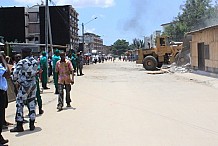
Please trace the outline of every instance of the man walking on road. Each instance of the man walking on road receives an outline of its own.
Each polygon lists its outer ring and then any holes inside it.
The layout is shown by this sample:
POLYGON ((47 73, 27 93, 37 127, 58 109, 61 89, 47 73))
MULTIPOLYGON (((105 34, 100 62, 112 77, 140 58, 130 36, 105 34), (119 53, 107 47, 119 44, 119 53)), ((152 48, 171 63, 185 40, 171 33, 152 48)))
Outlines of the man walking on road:
POLYGON ((40 88, 39 79, 39 75, 41 71, 39 61, 38 64, 38 68, 36 76, 35 75, 37 87, 36 92, 36 96, 39 109, 39 113, 40 115, 44 113, 44 111, 42 109, 42 99, 40 93, 40 88))
POLYGON ((55 72, 56 68, 56 64, 59 59, 60 61, 59 51, 60 50, 56 49, 53 56, 52 56, 53 70, 53 76, 55 88, 55 94, 59 94, 58 89, 58 75, 56 71, 55 72))
POLYGON ((42 57, 40 59, 40 63, 42 71, 42 85, 43 89, 51 89, 47 87, 48 77, 48 71, 47 73, 48 69, 48 65, 46 53, 44 50, 42 53, 42 57))
POLYGON ((16 99, 16 113, 15 120, 17 123, 16 127, 15 127, 9 131, 12 132, 20 132, 24 131, 23 126, 23 122, 24 120, 23 115, 23 111, 24 103, 26 103, 28 107, 29 112, 30 124, 29 126, 31 131, 35 129, 35 128, 34 124, 36 115, 35 111, 36 103, 35 99, 36 97, 36 89, 37 91, 36 84, 36 77, 38 65, 37 61, 31 56, 31 49, 27 48, 23 48, 25 49, 22 49, 22 57, 23 59, 18 62, 17 65, 14 70, 13 75, 13 80, 18 89, 18 93, 16 99))
POLYGON ((63 97, 64 95, 63 90, 65 87, 66 91, 66 99, 67 107, 71 107, 70 102, 71 102, 70 95, 71 88, 71 84, 74 84, 74 77, 73 68, 72 64, 70 60, 65 59, 66 55, 65 52, 61 52, 60 54, 61 60, 59 60, 56 64, 56 71, 58 75, 58 85, 59 93, 57 109, 60 111, 62 110, 63 104, 63 97), (72 73, 72 79, 70 76, 72 73))
POLYGON ((82 52, 78 52, 77 55, 77 63, 76 61, 77 69, 77 76, 81 76, 84 75, 82 71, 83 67, 83 59, 82 52))

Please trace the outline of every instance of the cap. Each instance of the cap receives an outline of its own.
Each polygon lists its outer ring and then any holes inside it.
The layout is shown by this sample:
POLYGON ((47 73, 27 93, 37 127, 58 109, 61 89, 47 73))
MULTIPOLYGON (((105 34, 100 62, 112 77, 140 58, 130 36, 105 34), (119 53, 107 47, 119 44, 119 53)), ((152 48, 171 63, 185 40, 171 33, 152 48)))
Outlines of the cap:
POLYGON ((46 56, 46 52, 44 50, 42 53, 43 56, 46 56))
POLYGON ((57 49, 55 51, 56 54, 61 52, 57 49))
POLYGON ((28 53, 33 51, 29 48, 22 48, 21 51, 23 52, 25 52, 28 53))

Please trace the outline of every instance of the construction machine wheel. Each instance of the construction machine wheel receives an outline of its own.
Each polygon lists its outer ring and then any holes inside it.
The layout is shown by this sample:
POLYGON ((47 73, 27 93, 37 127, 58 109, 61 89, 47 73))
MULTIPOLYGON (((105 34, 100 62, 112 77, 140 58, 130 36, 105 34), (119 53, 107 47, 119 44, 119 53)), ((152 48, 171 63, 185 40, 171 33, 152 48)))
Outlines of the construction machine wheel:
POLYGON ((187 65, 185 64, 190 63, 190 58, 188 54, 184 54, 178 53, 175 58, 175 62, 177 66, 187 65))
POLYGON ((143 61, 143 67, 147 70, 152 70, 150 71, 156 70, 156 68, 158 64, 156 58, 152 56, 146 56, 143 61))

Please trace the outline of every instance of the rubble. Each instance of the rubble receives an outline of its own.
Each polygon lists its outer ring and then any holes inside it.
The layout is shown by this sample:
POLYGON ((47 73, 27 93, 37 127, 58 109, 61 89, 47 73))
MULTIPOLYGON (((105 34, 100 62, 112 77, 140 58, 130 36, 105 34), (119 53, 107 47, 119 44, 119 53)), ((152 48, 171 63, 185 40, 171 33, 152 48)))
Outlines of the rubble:
POLYGON ((171 65, 169 69, 169 72, 173 73, 177 72, 178 73, 184 73, 191 72, 191 64, 189 63, 186 64, 181 66, 177 66, 176 63, 175 63, 171 64, 171 65))

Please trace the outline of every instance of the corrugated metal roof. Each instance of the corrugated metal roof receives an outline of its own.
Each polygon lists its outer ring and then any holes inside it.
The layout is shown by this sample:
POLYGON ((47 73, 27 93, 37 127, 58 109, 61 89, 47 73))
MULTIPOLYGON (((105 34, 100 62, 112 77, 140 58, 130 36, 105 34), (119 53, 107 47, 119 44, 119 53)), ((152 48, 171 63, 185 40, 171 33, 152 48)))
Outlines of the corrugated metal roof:
POLYGON ((215 28, 218 27, 218 24, 214 25, 213 25, 206 27, 202 28, 192 31, 191 31, 186 34, 193 34, 198 32, 203 31, 207 29, 215 28))

